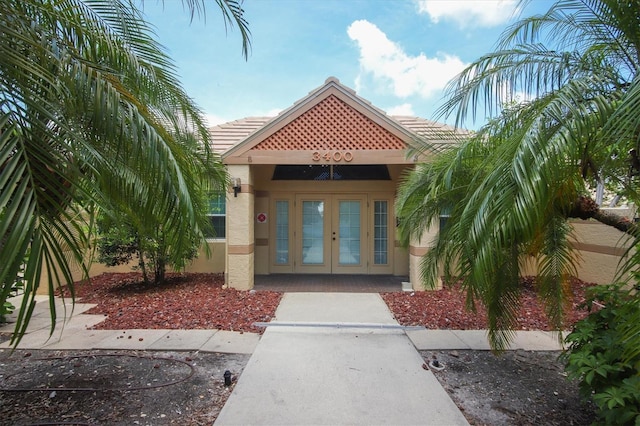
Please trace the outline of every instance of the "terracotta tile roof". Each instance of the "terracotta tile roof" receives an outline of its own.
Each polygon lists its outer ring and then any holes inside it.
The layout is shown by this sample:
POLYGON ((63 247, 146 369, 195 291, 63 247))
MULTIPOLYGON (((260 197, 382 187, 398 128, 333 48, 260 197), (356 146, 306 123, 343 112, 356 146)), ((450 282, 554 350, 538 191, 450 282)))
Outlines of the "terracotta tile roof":
POLYGON ((444 131, 453 132, 457 130, 453 127, 448 125, 418 117, 412 116, 392 116, 392 118, 408 129, 417 134, 426 136, 435 134, 438 132, 444 131))
POLYGON ((471 134, 468 130, 458 129, 452 126, 418 117, 410 116, 392 116, 393 119, 420 138, 426 140, 437 149, 444 149, 459 144, 461 139, 466 136, 471 134))
POLYGON ((221 154, 230 148, 243 140, 274 118, 272 117, 248 117, 217 125, 209 129, 213 142, 213 148, 215 152, 221 154))
MULTIPOLYGON (((214 148, 215 152, 222 153, 237 144, 241 142, 253 133, 264 126, 275 117, 248 117, 230 122, 221 124, 210 128, 210 132, 213 140, 214 148)), ((455 139, 452 141, 447 135, 455 134, 459 136, 468 132, 444 124, 418 117, 410 116, 392 116, 390 117, 418 137, 425 138, 435 145, 443 148, 456 143, 455 139)), ((286 149, 286 144, 281 146, 282 141, 273 146, 278 146, 282 149, 286 149)), ((335 131, 339 134, 348 129, 336 129, 335 131)), ((269 138, 259 145, 261 145, 273 138, 269 138)), ((274 149, 262 146, 261 149, 274 149)), ((355 118, 354 124, 359 119, 355 118)), ((279 132, 271 136, 275 137, 279 132)))

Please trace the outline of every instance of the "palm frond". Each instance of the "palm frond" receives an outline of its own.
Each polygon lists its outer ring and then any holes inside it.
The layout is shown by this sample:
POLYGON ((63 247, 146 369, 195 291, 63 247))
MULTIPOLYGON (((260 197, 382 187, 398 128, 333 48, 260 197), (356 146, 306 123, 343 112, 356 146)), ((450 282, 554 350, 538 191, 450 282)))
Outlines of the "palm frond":
MULTIPOLYGON (((0 182, 0 266, 4 297, 28 251, 29 255, 25 270, 26 292, 14 338, 19 339, 26 327, 43 270, 47 272, 49 292, 52 297, 56 286, 73 283, 73 270, 77 267, 86 274, 87 250, 90 243, 91 214, 95 206, 105 209, 126 203, 140 222, 155 221, 171 229, 168 244, 178 247, 188 244, 185 230, 199 230, 204 224, 202 201, 197 195, 207 188, 225 185, 226 175, 219 159, 211 153, 209 135, 201 112, 180 86, 173 63, 164 50, 154 39, 152 31, 132 2, 113 0, 70 0, 48 3, 32 0, 6 0, 0 6, 0 182)), ((243 19, 240 9, 222 10, 228 16, 243 19)), ((53 326, 56 318, 55 305, 51 303, 53 326)))

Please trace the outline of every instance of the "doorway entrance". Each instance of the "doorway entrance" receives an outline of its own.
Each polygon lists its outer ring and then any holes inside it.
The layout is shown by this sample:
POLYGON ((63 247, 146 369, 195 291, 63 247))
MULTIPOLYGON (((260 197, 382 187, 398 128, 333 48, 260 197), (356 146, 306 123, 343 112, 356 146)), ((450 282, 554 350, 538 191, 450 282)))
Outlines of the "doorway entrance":
POLYGON ((270 264, 268 273, 273 274, 334 274, 345 275, 364 274, 387 275, 393 274, 394 232, 392 211, 393 193, 311 193, 275 194, 271 201, 271 214, 273 218, 271 225, 270 264))
POLYGON ((296 245, 301 249, 297 251, 296 268, 297 272, 306 273, 359 274, 367 272, 367 255, 368 251, 367 226, 367 196, 362 194, 314 195, 297 195, 296 200, 296 221, 299 225, 296 230, 296 245))

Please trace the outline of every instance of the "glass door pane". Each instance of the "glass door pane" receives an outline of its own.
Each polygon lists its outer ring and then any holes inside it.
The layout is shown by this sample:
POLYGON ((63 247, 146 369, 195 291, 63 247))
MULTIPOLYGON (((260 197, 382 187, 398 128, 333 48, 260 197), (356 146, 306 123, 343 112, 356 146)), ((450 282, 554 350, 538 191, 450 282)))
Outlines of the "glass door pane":
POLYGON ((389 245, 388 228, 388 201, 374 201, 374 264, 379 265, 384 265, 388 264, 388 249, 389 245))
POLYGON ((281 201, 280 200, 276 202, 276 256, 275 263, 279 265, 285 265, 289 263, 289 201, 285 200, 281 201))
POLYGON ((361 262, 361 215, 360 210, 361 206, 360 201, 339 201, 339 257, 339 265, 359 265, 361 262))
POLYGON ((320 265, 324 263, 324 201, 302 201, 302 265, 320 265))
POLYGON ((363 194, 337 194, 332 197, 331 233, 332 239, 331 243, 332 267, 331 272, 335 274, 359 274, 366 273, 369 265, 368 257, 367 225, 368 221, 367 216, 368 209, 367 196, 363 194))

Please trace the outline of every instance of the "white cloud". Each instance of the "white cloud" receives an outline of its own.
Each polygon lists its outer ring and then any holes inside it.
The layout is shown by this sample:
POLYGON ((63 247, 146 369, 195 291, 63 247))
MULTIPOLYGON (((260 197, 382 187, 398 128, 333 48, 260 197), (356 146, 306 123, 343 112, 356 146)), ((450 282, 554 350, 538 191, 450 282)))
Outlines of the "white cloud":
POLYGON ((428 14, 432 22, 437 23, 441 20, 447 20, 455 22, 459 27, 464 28, 473 26, 478 27, 494 27, 505 23, 518 11, 518 0, 476 0, 472 1, 466 0, 417 0, 418 12, 428 14))
POLYGON ((388 115, 393 116, 415 116, 412 105, 408 103, 403 103, 403 104, 392 107, 387 109, 386 111, 388 115))
MULTIPOLYGON (((443 54, 436 58, 428 58, 422 53, 417 56, 409 56, 403 51, 402 47, 388 39, 386 35, 375 25, 365 20, 359 20, 352 23, 347 30, 349 37, 357 43, 360 50, 360 66, 362 72, 372 74, 374 78, 386 82, 396 96, 405 98, 409 96, 416 95, 427 98, 440 92, 449 80, 459 73, 466 66, 461 60, 454 56, 443 54)), ((361 74, 356 80, 356 86, 363 86, 361 74)))
POLYGON ((260 117, 274 117, 278 115, 282 110, 281 108, 277 108, 259 112, 250 112, 247 114, 237 116, 231 119, 226 118, 213 114, 204 114, 206 123, 208 127, 211 127, 229 122, 245 117, 249 117, 253 116, 260 117))
POLYGON ((228 122, 229 120, 225 118, 212 114, 205 114, 205 118, 206 122, 209 127, 228 122))
POLYGON ((500 101, 501 105, 507 105, 515 103, 518 104, 524 102, 530 102, 536 99, 537 95, 533 93, 526 92, 522 90, 513 90, 507 83, 503 83, 500 87, 499 93, 500 97, 500 101))
POLYGON ((530 102, 536 99, 537 97, 535 94, 522 91, 516 91, 514 94, 513 99, 517 102, 530 102))

